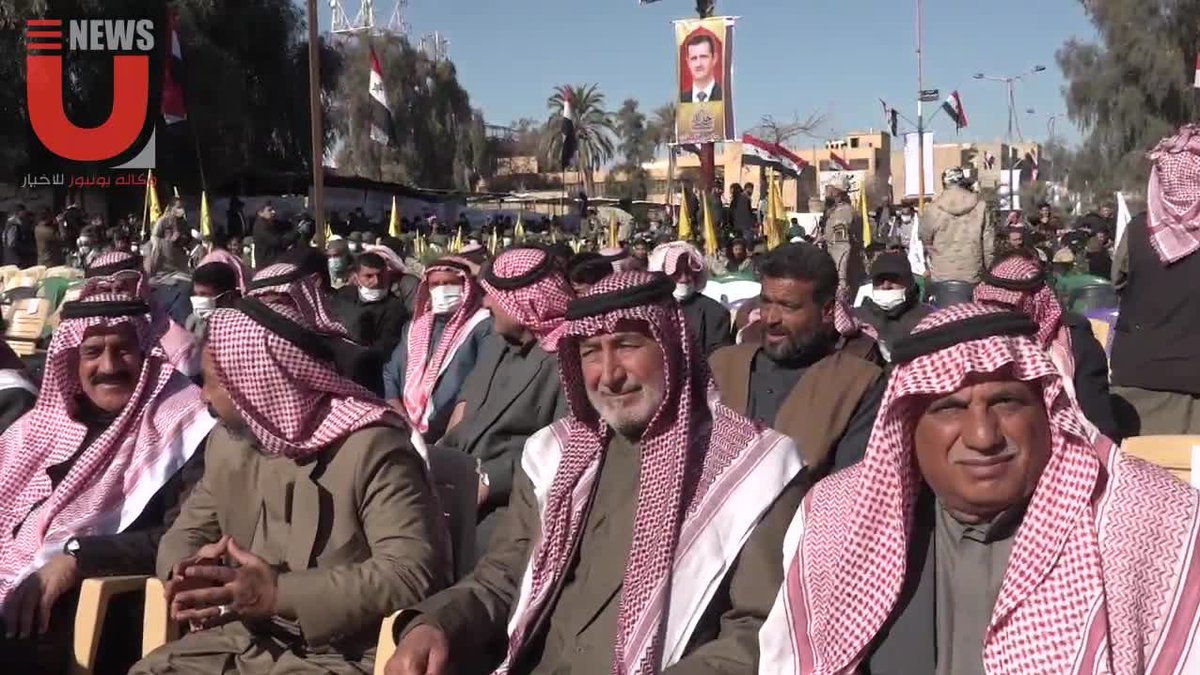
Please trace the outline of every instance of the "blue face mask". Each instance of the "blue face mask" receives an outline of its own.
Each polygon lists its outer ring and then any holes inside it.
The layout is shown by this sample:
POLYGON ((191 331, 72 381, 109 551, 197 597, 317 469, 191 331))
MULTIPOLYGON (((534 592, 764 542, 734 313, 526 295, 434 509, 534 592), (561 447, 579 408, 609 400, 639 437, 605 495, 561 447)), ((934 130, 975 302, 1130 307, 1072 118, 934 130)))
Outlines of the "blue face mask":
POLYGON ((339 276, 343 275, 348 268, 347 261, 341 258, 328 258, 328 267, 331 274, 339 276))

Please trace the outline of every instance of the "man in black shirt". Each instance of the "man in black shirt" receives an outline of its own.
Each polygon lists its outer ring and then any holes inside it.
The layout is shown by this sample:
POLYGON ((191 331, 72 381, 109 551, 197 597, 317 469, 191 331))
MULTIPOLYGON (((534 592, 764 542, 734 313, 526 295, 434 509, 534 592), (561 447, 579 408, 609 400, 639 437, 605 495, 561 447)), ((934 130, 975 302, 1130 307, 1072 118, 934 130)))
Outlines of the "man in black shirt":
POLYGON ((403 300, 390 292, 394 273, 380 255, 369 252, 359 255, 355 262, 351 283, 340 289, 336 295, 336 309, 339 318, 353 339, 370 351, 373 360, 377 361, 380 370, 399 342, 404 324, 409 316, 403 300))

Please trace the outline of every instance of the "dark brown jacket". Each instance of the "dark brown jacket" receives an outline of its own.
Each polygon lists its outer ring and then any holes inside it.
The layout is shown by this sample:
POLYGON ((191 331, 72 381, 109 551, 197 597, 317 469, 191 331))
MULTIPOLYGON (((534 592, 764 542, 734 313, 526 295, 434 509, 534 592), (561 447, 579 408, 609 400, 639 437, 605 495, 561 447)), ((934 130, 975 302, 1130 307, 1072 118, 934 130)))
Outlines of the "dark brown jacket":
MULTIPOLYGON (((840 349, 809 368, 785 400, 771 428, 792 438, 809 467, 818 467, 821 474, 827 471, 831 462, 834 447, 845 433, 852 417, 868 392, 880 382, 883 372, 878 366, 854 354, 848 349, 840 349)), ((747 415, 749 400, 749 388, 752 362, 761 346, 756 343, 745 343, 719 350, 710 359, 710 366, 723 402, 739 414, 747 415)))

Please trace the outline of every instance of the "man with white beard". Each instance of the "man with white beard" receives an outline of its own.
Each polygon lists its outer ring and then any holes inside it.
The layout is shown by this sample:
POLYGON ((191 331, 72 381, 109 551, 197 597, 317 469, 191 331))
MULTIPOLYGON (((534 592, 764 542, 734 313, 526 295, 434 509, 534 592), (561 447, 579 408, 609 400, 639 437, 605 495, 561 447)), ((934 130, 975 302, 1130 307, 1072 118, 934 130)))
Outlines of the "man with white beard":
POLYGON ((550 673, 660 672, 755 673, 757 634, 782 577, 782 528, 798 504, 801 460, 791 440, 733 412, 717 399, 708 367, 672 294, 676 283, 661 274, 617 271, 571 302, 557 355, 570 415, 533 435, 526 444, 507 513, 483 559, 465 580, 404 612, 395 624, 399 647, 387 666, 388 675, 435 675, 452 672, 550 673))

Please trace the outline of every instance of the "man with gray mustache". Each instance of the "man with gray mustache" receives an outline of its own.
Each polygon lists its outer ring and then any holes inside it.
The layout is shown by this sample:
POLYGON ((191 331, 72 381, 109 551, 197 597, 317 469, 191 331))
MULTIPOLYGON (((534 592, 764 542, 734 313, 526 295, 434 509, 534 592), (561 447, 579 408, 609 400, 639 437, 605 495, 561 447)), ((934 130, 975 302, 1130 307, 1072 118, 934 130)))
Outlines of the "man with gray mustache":
POLYGON ((388 664, 388 675, 435 675, 443 673, 561 673, 609 675, 613 672, 753 673, 758 659, 756 635, 782 579, 782 528, 798 504, 801 460, 791 440, 733 412, 719 401, 700 347, 690 335, 670 277, 644 272, 616 272, 570 303, 557 355, 570 415, 533 435, 526 444, 507 515, 484 558, 465 580, 421 603, 397 620, 398 651, 388 664))

